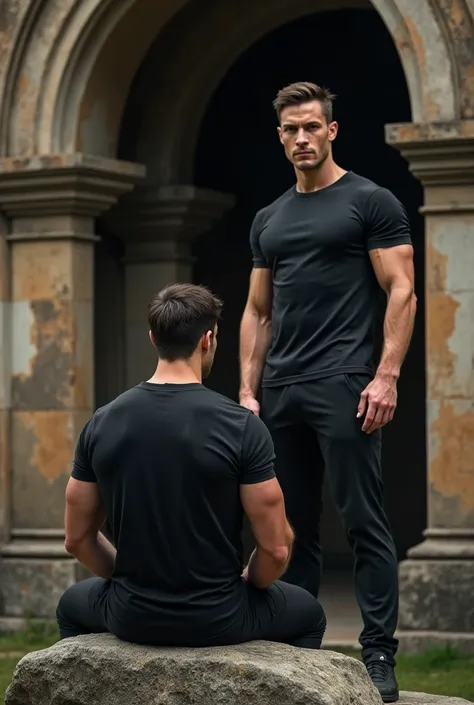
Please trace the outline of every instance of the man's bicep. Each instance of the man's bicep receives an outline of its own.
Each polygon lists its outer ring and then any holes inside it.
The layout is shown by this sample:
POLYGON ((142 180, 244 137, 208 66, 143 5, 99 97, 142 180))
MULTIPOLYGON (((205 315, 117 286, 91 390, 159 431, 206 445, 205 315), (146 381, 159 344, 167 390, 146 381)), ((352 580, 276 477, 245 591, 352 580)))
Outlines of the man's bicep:
POLYGON ((405 289, 414 289, 414 271, 413 248, 411 245, 400 245, 395 247, 375 249, 371 250, 369 254, 376 277, 381 288, 388 294, 394 286, 405 289))
POLYGON ((266 267, 258 267, 252 269, 250 276, 249 289, 247 302, 247 306, 257 313, 260 318, 271 318, 272 302, 272 270, 266 267))
POLYGON ((257 546, 271 553, 275 550, 287 545, 288 533, 288 525, 283 494, 278 479, 274 478, 258 483, 250 485, 241 485, 240 489, 242 506, 247 517, 257 546))
POLYGON ((65 518, 66 542, 73 544, 78 543, 88 536, 97 533, 105 519, 105 511, 97 482, 84 482, 71 477, 66 488, 66 507, 65 518))
POLYGON ((284 506, 284 501, 282 491, 279 483, 276 477, 261 482, 250 484, 242 484, 240 487, 240 493, 242 505, 245 512, 252 524, 257 521, 263 520, 274 511, 284 506))

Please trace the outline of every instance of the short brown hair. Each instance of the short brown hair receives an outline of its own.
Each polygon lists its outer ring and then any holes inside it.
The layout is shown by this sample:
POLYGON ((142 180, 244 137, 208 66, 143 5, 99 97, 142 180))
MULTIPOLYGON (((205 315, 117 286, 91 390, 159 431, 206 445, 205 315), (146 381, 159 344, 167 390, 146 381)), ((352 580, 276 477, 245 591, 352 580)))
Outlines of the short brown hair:
POLYGON ((332 121, 333 117, 333 103, 336 97, 329 89, 317 85, 309 82, 299 82, 288 85, 279 91, 273 103, 276 112, 279 120, 283 109, 291 105, 298 105, 313 101, 317 101, 321 103, 323 113, 328 123, 332 121))
POLYGON ((195 351, 201 337, 209 330, 213 331, 221 316, 223 305, 222 301, 204 286, 185 283, 177 283, 168 286, 153 297, 148 306, 148 320, 151 333, 160 358, 172 362, 180 359, 185 360, 189 359, 195 351))

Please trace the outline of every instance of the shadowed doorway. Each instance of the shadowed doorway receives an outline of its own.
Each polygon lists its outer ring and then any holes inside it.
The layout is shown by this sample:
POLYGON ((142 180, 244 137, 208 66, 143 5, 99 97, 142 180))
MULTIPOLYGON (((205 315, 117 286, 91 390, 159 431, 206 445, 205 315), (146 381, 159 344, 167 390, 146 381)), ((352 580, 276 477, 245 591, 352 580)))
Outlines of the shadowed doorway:
MULTIPOLYGON (((359 173, 392 190, 404 204, 410 216, 414 241, 418 308, 416 328, 399 385, 399 403, 396 419, 384 432, 384 476, 386 503, 400 558, 404 557, 407 548, 419 542, 425 523, 426 491, 424 341, 424 233, 422 217, 417 213, 423 197, 421 187, 409 172, 406 163, 395 150, 385 144, 384 124, 411 121, 409 97, 403 70, 390 34, 375 10, 341 10, 306 16, 269 34, 243 54, 227 75, 212 98, 202 125, 195 161, 195 184, 236 194, 237 206, 222 223, 196 244, 195 282, 209 285, 225 302, 224 319, 220 329, 219 348, 214 371, 206 384, 222 393, 237 399, 238 381, 238 333, 240 318, 246 299, 251 260, 248 242, 248 232, 255 212, 269 203, 294 183, 294 175, 278 141, 272 101, 278 89, 292 81, 309 80, 326 86, 336 93, 335 116, 341 126, 335 147, 335 158, 341 166, 359 173)), ((344 567, 351 564, 350 553, 333 505, 327 500, 323 519, 322 536, 326 567, 344 567)), ((381 322, 383 313, 383 298, 381 294, 381 322)))

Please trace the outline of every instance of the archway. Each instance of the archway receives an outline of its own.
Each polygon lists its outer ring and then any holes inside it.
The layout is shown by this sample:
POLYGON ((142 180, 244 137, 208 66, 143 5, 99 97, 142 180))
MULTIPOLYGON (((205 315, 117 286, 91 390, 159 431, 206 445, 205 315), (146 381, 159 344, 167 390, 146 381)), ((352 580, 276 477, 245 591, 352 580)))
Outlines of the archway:
MULTIPOLYGON (((51 0, 41 3, 32 3, 21 10, 12 7, 10 32, 5 32, 4 61, 0 75, 0 154, 11 155, 82 152, 111 157, 116 155, 120 122, 133 78, 159 32, 161 41, 155 44, 154 54, 159 61, 148 76, 143 76, 145 92, 138 90, 141 116, 150 115, 147 124, 150 131, 168 130, 167 142, 183 127, 191 110, 198 114, 204 111, 210 94, 240 53, 270 30, 301 15, 335 7, 329 0, 278 0, 272 4, 249 2, 243 7, 241 3, 195 2, 183 0, 166 0, 158 4, 152 0, 67 0, 59 6, 51 0), (147 93, 151 80, 158 94, 152 106, 147 93), (161 106, 161 95, 166 95, 171 107, 164 116, 161 106)), ((415 122, 448 121, 458 117, 460 97, 469 105, 468 86, 460 66, 453 64, 451 34, 457 24, 467 25, 464 12, 458 12, 453 26, 443 14, 436 14, 429 2, 408 3, 404 0, 339 0, 337 7, 373 6, 384 20, 398 49, 407 79, 415 122)), ((192 144, 185 151, 191 169, 194 148, 192 144)), ((146 156, 146 138, 141 154, 146 156)), ((180 147, 172 140, 173 150, 180 147)))
MULTIPOLYGON (((341 126, 334 153, 339 163, 391 189, 407 207, 413 228, 419 307, 416 329, 400 383, 400 398, 397 419, 385 432, 384 467, 387 507, 393 527, 400 558, 420 537, 425 525, 425 454, 424 237, 423 222, 418 210, 422 201, 422 190, 397 152, 385 144, 384 125, 388 122, 410 122, 410 104, 404 73, 391 38, 379 15, 373 10, 348 9, 309 15, 275 30, 250 48, 232 67, 213 96, 202 124, 196 155, 194 181, 199 186, 233 192, 237 195, 237 206, 212 232, 198 241, 194 249, 197 260, 195 275, 196 281, 208 284, 224 298, 226 309, 220 336, 220 351, 209 385, 235 399, 238 387, 238 327, 246 296, 250 263, 248 233, 254 213, 269 203, 293 183, 292 169, 283 157, 276 134, 272 100, 278 88, 293 80, 312 80, 330 87, 336 94, 336 116, 341 126), (345 52, 334 52, 334 37, 345 52)), ((323 522, 328 563, 348 559, 347 546, 334 511, 329 502, 323 522)))
MULTIPOLYGON (((211 210, 218 216, 229 204, 220 194, 198 193, 193 183, 197 141, 211 95, 242 53, 271 31, 300 17, 336 7, 330 0, 276 0, 271 3, 210 0, 74 0, 21 3, 4 0, 0 74, 0 135, 2 207, 9 220, 11 258, 10 275, 15 284, 15 310, 29 310, 39 290, 52 311, 57 303, 51 281, 65 283, 58 294, 65 297, 72 314, 61 335, 61 354, 73 350, 77 358, 63 359, 67 393, 54 401, 59 408, 50 413, 48 368, 34 367, 35 385, 22 385, 24 394, 2 418, 14 417, 6 430, 12 463, 11 522, 3 555, 9 557, 13 578, 17 581, 17 560, 37 575, 30 557, 42 555, 48 575, 63 557, 61 511, 64 481, 69 471, 76 431, 94 404, 89 364, 94 348, 92 266, 95 223, 102 212, 143 178, 143 170, 119 160, 124 157, 143 162, 148 170, 147 186, 166 206, 173 200, 175 221, 189 236, 206 232, 211 210), (123 135, 128 132, 127 149, 118 148, 120 126, 126 104, 123 135), (31 505, 23 501, 22 487, 35 488, 31 505), (53 467, 45 467, 51 454, 56 458, 53 467), (28 287, 18 284, 27 271, 28 287), (199 219, 197 231, 187 215, 199 219), (48 251, 53 241, 56 259, 48 251), (139 120, 127 120, 134 112, 139 120)), ((462 547, 453 551, 448 527, 461 527, 463 539, 472 535, 472 522, 464 504, 464 481, 459 470, 468 454, 460 441, 451 454, 450 434, 458 439, 458 428, 470 428, 472 410, 463 419, 450 401, 462 390, 468 400, 469 359, 465 354, 454 367, 449 346, 472 338, 468 304, 448 290, 455 278, 459 291, 470 290, 469 268, 456 267, 463 261, 463 238, 450 238, 453 227, 465 235, 472 226, 463 216, 473 210, 466 183, 471 183, 471 145, 473 133, 472 54, 469 44, 472 33, 471 0, 454 4, 433 0, 338 0, 337 9, 375 8, 390 33, 403 65, 410 97, 412 123, 390 127, 387 138, 398 145, 425 186, 425 208, 430 257, 427 264, 437 290, 426 291, 431 320, 432 354, 428 368, 430 410, 430 484, 431 502, 428 554, 443 557, 446 548, 460 559, 462 547), (449 324, 436 331, 438 302, 451 305, 449 324), (436 414, 441 398, 454 416, 443 424, 436 414), (442 264, 446 278, 436 277, 442 264), (454 321, 455 306, 462 312, 454 321)), ((148 241, 140 243, 140 256, 167 259, 166 277, 192 271, 186 255, 162 208, 160 220, 151 222, 154 208, 148 209, 148 241)), ((15 333, 7 329, 7 346, 22 350, 11 358, 23 366, 16 376, 31 376, 24 352, 31 349, 30 329, 17 318, 15 333)), ((9 614, 19 614, 28 598, 18 586, 9 614)), ((111 276, 105 261, 103 289, 108 296, 113 276, 120 280, 119 270, 111 276)), ((406 370, 416 357, 416 340, 403 374, 406 379, 415 377, 406 370)), ((404 119, 399 112, 389 111, 378 121, 404 119)), ((405 448, 416 435, 416 426, 410 426, 404 439, 405 448)), ((147 188, 137 188, 135 204, 149 194, 147 188)), ((5 389, 15 377, 14 370, 6 369, 5 389)), ((393 190, 403 198, 401 182, 394 178, 393 190)), ((110 249, 120 254, 121 242, 109 240, 110 249)), ((75 580, 75 572, 67 566, 64 581, 75 580)), ((142 222, 140 209, 132 213, 133 224, 142 222)), ((357 155, 347 153, 352 168, 357 168, 357 155)), ((267 136, 270 117, 261 120, 267 136)), ((390 470, 389 477, 398 484, 399 475, 390 470)), ((235 316, 242 309, 235 295, 235 316)), ((36 592, 36 576, 29 594, 36 592)), ((379 148, 386 150, 380 133, 379 148)), ((234 384, 224 379, 227 391, 234 384)), ((459 631, 457 623, 447 631, 459 631)), ((414 591, 423 598, 424 589, 414 591)))

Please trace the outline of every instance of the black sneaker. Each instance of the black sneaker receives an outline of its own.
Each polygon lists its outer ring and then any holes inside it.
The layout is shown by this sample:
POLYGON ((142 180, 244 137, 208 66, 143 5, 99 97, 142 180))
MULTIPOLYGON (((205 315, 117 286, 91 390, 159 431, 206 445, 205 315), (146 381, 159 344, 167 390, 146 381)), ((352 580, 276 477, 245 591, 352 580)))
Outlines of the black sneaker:
POLYGON ((372 681, 379 691, 384 703, 391 703, 396 702, 399 698, 399 687, 395 675, 393 662, 391 662, 383 652, 377 652, 371 654, 365 661, 365 666, 372 681))

